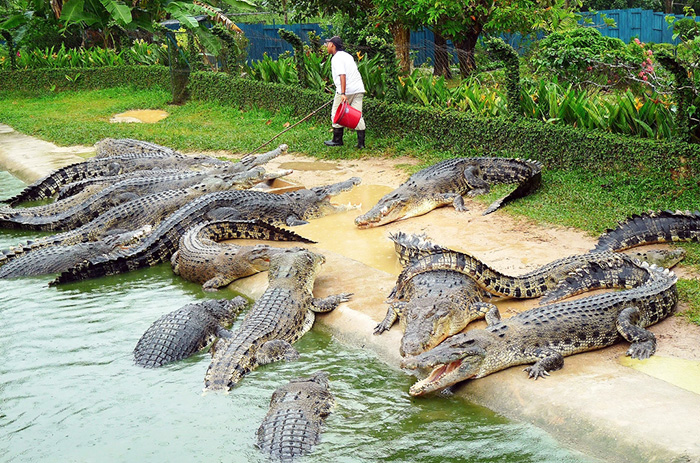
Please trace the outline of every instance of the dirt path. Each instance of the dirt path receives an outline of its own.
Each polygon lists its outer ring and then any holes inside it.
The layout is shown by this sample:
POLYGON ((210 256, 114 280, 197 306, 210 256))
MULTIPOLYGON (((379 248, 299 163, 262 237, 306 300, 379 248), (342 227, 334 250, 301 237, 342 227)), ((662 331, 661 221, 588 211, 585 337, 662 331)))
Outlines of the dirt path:
MULTIPOLYGON (((464 384, 456 393, 511 418, 531 422, 545 429, 563 442, 588 454, 609 462, 638 461, 642 462, 700 461, 700 440, 696 437, 700 424, 700 328, 689 324, 679 317, 672 317, 650 328, 659 340, 657 355, 648 361, 631 363, 624 359, 625 344, 566 358, 564 369, 545 380, 529 381, 519 367, 464 384)), ((581 231, 559 227, 541 227, 526 219, 509 216, 504 210, 482 217, 485 206, 470 201, 468 212, 460 213, 451 208, 441 208, 426 215, 374 229, 359 230, 352 224, 355 217, 368 209, 384 194, 396 187, 409 176, 406 172, 392 166, 416 162, 411 159, 370 159, 326 162, 290 153, 268 164, 270 168, 294 168, 289 180, 308 187, 332 183, 357 175, 363 179, 363 184, 338 199, 360 205, 359 209, 314 221, 294 231, 319 242, 314 247, 326 255, 327 261, 316 285, 316 296, 349 291, 354 293, 353 299, 332 312, 318 317, 319 325, 343 342, 372 350, 392 368, 399 368, 398 347, 401 335, 397 326, 381 336, 372 335, 373 327, 384 318, 387 306, 384 301, 394 284, 400 268, 387 235, 392 232, 425 233, 440 245, 468 251, 502 271, 515 274, 527 271, 558 258, 584 252, 592 247, 594 239, 581 231)), ((234 282, 233 288, 254 298, 267 286, 265 273, 234 282)), ((36 157, 53 159, 47 163, 24 165, 25 178, 42 176, 60 163, 50 149, 36 157)), ((8 142, 0 125, 0 166, 7 166, 17 141, 8 142)), ((535 302, 497 301, 505 317, 533 306, 535 302)), ((15 134, 25 146, 31 139, 15 134)), ((397 395, 406 395, 408 391, 396 391, 397 395)), ((482 327, 483 321, 472 325, 482 327)))

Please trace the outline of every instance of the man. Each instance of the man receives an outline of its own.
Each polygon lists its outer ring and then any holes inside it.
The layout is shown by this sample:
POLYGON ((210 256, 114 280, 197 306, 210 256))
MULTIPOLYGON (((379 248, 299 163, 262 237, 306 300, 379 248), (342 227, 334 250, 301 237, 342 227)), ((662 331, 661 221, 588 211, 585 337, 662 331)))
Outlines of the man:
MULTIPOLYGON (((362 113, 362 102, 365 91, 363 81, 353 57, 344 50, 344 46, 340 37, 335 36, 326 40, 326 49, 332 56, 331 61, 332 75, 336 90, 331 113, 331 119, 335 115, 338 107, 341 103, 345 102, 362 113)), ((332 124, 333 130, 333 139, 323 142, 329 146, 343 146, 344 127, 338 124, 332 124)), ((357 148, 365 148, 365 122, 362 116, 355 129, 357 133, 357 148)))

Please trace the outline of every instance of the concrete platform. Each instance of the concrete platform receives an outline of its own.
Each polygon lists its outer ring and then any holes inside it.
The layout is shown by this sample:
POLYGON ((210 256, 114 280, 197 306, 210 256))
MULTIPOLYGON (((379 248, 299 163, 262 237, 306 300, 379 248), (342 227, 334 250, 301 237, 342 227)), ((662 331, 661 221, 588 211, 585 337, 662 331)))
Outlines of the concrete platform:
MULTIPOLYGON (((462 385, 457 394, 513 419, 530 422, 544 429, 566 445, 606 462, 700 462, 700 327, 689 324, 679 317, 672 317, 650 328, 658 338, 658 355, 648 361, 623 364, 626 344, 565 358, 565 367, 545 380, 530 381, 521 368, 513 368, 462 385), (661 369, 643 373, 644 366, 651 361, 661 364, 661 369), (671 368, 681 361, 680 372, 671 368)), ((413 159, 375 159, 326 162, 286 154, 268 166, 296 169, 289 179, 309 187, 335 182, 353 176, 360 176, 364 183, 339 199, 344 202, 362 203, 360 209, 316 220, 294 231, 319 242, 312 246, 328 257, 322 275, 317 279, 315 294, 321 296, 343 292, 354 292, 353 299, 332 312, 317 317, 317 326, 346 344, 374 351, 389 367, 398 369, 400 358, 398 349, 401 333, 398 326, 378 337, 372 334, 375 325, 382 320, 386 311, 384 300, 393 286, 400 269, 387 236, 391 232, 426 233, 441 245, 469 251, 502 271, 517 274, 563 256, 584 252, 592 247, 594 239, 580 231, 558 227, 543 227, 500 211, 485 217, 480 214, 486 207, 476 203, 469 203, 470 212, 459 213, 450 208, 436 210, 424 216, 375 229, 359 230, 354 227, 353 218, 370 208, 377 199, 407 178, 407 173, 392 166, 399 164, 414 163, 413 159)), ((60 165, 75 162, 49 146, 39 150, 36 145, 25 154, 16 154, 17 142, 27 147, 33 140, 0 125, 0 166, 27 181, 33 181, 60 165)), ((264 292, 268 274, 262 273, 233 283, 232 288, 254 298, 264 292)), ((497 302, 504 316, 510 316, 534 305, 534 301, 506 301, 497 302)), ((484 327, 483 322, 476 322, 471 327, 484 327)), ((681 267, 676 273, 688 275, 681 267)))

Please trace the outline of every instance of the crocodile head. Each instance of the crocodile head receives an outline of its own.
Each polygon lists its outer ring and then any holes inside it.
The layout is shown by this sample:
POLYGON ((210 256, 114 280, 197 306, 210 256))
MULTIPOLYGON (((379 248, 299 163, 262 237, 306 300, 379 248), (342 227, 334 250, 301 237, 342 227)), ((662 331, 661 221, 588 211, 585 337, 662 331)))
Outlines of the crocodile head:
POLYGON ((270 261, 271 255, 281 251, 267 245, 261 244, 253 246, 244 246, 240 248, 236 254, 236 259, 241 259, 247 263, 250 271, 254 273, 268 270, 270 266, 270 261))
POLYGON ((405 325, 400 347, 401 356, 413 356, 418 355, 436 346, 448 337, 461 331, 466 324, 466 306, 463 310, 447 298, 434 299, 431 303, 421 299, 408 301, 404 309, 404 315, 401 319, 401 323, 405 325))
POLYGON ((674 249, 655 249, 644 251, 639 251, 629 250, 624 253, 643 262, 647 262, 651 264, 654 264, 660 267, 671 268, 684 259, 686 255, 686 250, 679 248, 674 249))
POLYGON ((325 257, 321 254, 317 254, 307 249, 298 247, 294 247, 285 249, 275 253, 270 257, 269 272, 269 281, 286 279, 293 280, 295 285, 301 286, 310 293, 312 292, 315 279, 322 265, 325 261, 325 257))
POLYGON ((468 379, 477 377, 485 364, 488 349, 493 341, 486 331, 476 329, 450 337, 436 347, 417 356, 405 359, 402 363, 403 368, 415 370, 431 370, 430 375, 414 384, 409 390, 409 394, 413 396, 419 396, 434 392, 468 379))
POLYGON ((231 325, 239 312, 245 308, 248 303, 245 298, 238 296, 230 300, 225 299, 215 300, 208 300, 201 303, 203 309, 212 314, 219 321, 221 325, 231 325))
POLYGON ((331 198, 343 192, 350 190, 361 182, 360 177, 353 177, 345 181, 330 185, 294 191, 287 194, 297 202, 297 206, 296 214, 302 219, 306 219, 317 218, 344 211, 355 206, 339 205, 332 202, 331 198))
POLYGON ((436 208, 438 205, 435 201, 428 197, 421 197, 417 195, 408 195, 401 191, 401 189, 397 189, 381 198, 376 205, 367 212, 359 216, 355 220, 356 226, 362 229, 382 226, 391 222, 417 216, 422 215, 436 208))

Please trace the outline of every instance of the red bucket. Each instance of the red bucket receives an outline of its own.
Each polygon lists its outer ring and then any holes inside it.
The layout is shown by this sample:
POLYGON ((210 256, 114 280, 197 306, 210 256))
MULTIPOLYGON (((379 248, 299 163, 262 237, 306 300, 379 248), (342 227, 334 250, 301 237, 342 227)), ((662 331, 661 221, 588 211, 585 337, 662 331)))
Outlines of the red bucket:
POLYGON ((341 125, 350 129, 355 129, 359 122, 362 116, 362 113, 345 102, 342 102, 338 107, 335 115, 333 119, 333 123, 341 125))

